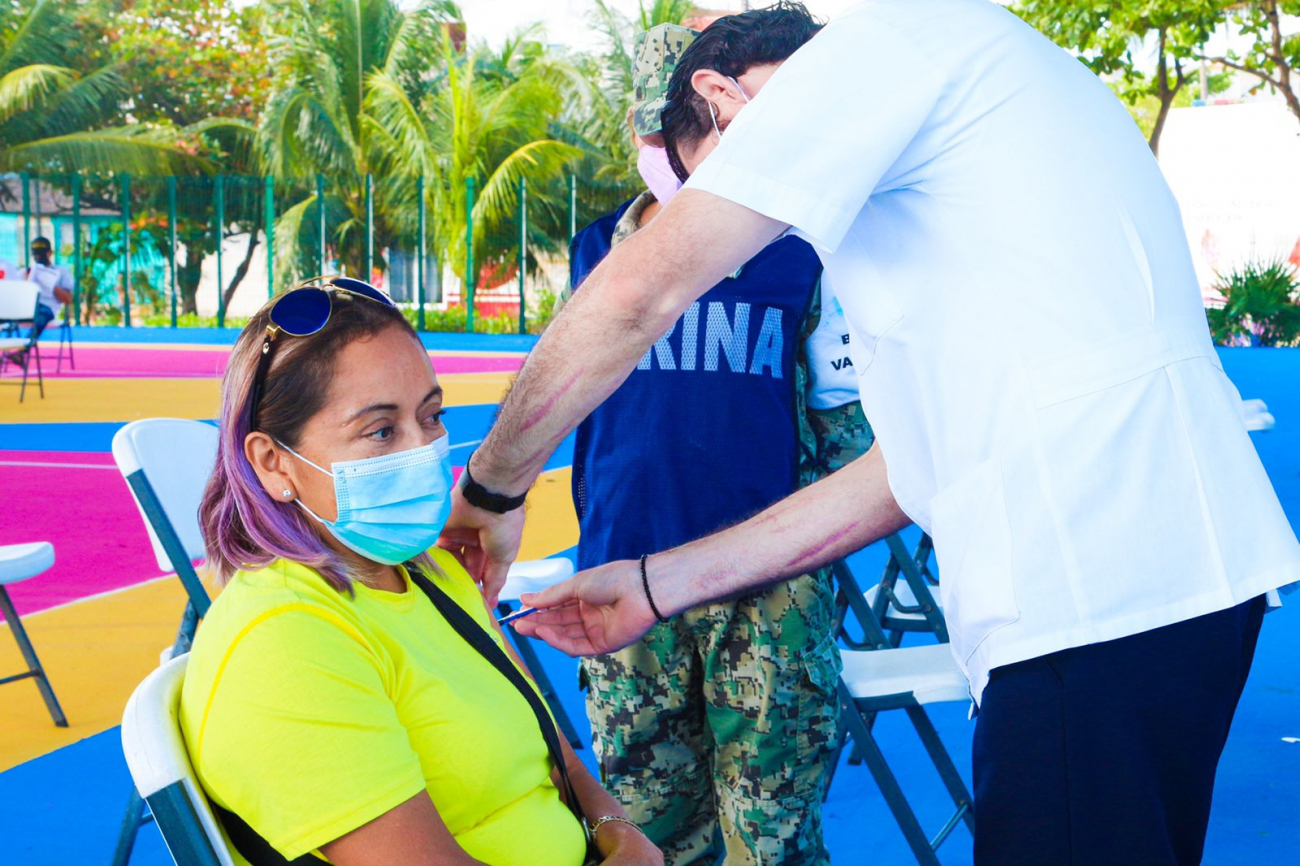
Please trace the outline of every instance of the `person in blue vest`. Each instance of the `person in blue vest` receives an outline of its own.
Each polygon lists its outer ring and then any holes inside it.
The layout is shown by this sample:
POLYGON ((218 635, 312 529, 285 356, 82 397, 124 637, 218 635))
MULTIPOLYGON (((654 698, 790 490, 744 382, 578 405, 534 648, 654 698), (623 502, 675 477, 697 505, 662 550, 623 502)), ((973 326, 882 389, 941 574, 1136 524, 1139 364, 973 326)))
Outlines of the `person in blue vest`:
MULTIPOLYGON (((649 350, 629 379, 576 429, 572 492, 581 530, 577 559, 583 569, 688 542, 749 517, 824 473, 824 463, 865 452, 871 443, 835 302, 820 290, 821 267, 811 246, 791 236, 768 247, 701 297, 649 350)), ((657 627, 629 648, 583 661, 582 675, 604 783, 673 864, 715 863, 721 853, 729 864, 827 863, 819 810, 837 737, 838 653, 833 635, 834 589, 826 568, 739 598, 705 605, 657 627)), ((729 67, 736 76, 789 56, 820 29, 805 11, 780 8, 720 19, 700 34, 675 25, 661 25, 637 37, 633 125, 641 150, 638 168, 650 189, 577 233, 571 245, 571 286, 576 290, 607 253, 645 225, 680 186, 662 147, 659 120, 670 75, 729 67)))

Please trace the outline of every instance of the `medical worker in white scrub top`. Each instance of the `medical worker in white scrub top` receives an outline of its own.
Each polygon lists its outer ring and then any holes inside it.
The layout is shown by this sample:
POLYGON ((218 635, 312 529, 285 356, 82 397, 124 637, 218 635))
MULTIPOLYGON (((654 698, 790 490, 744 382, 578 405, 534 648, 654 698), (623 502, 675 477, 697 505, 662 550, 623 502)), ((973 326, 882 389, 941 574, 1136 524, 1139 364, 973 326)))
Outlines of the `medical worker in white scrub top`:
POLYGON ((608 257, 534 350, 461 483, 447 537, 478 544, 476 570, 492 595, 517 551, 522 512, 510 509, 569 430, 621 382, 642 355, 700 293, 790 228, 816 246, 851 326, 854 365, 878 447, 840 472, 733 528, 677 549, 590 570, 530 601, 548 609, 517 626, 571 653, 605 652, 631 642, 661 617, 835 560, 913 521, 934 537, 952 646, 978 707, 974 757, 978 864, 1188 864, 1200 861, 1216 765, 1251 661, 1267 597, 1300 577, 1300 548, 1244 428, 1240 399, 1212 348, 1177 204, 1142 136, 1121 104, 1085 67, 1004 9, 985 0, 875 0, 844 13, 779 68, 753 71, 705 96, 723 140, 659 217, 608 257))

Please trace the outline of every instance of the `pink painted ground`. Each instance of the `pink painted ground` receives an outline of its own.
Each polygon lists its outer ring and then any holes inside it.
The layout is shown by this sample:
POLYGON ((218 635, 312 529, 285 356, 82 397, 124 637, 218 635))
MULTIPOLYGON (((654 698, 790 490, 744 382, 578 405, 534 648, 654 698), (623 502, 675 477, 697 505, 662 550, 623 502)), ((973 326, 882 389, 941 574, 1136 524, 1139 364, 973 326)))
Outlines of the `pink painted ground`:
MULTIPOLYGON (((99 593, 140 583, 160 574, 140 516, 123 479, 107 453, 0 451, 0 468, 5 504, 0 510, 0 544, 47 541, 54 545, 56 562, 52 569, 32 579, 8 586, 20 615, 38 611, 99 593)), ((455 466, 454 473, 458 479, 461 468, 455 466)))
POLYGON ((0 475, 3 479, 5 505, 0 510, 0 544, 47 540, 55 546, 55 566, 44 574, 8 587, 20 614, 37 611, 94 594, 138 583, 160 574, 140 518, 127 487, 108 454, 0 451, 0 475), (72 464, 86 469, 31 464, 72 464))
MULTIPOLYGON (((65 357, 61 376, 77 378, 123 377, 215 377, 223 375, 229 352, 225 349, 118 348, 98 346, 87 346, 75 350, 77 369, 73 370, 65 357)), ((519 369, 524 359, 519 356, 439 355, 432 360, 438 373, 512 372, 519 369)), ((52 375, 54 367, 52 359, 46 366, 46 376, 52 375)), ((42 352, 43 364, 46 353, 42 352)))

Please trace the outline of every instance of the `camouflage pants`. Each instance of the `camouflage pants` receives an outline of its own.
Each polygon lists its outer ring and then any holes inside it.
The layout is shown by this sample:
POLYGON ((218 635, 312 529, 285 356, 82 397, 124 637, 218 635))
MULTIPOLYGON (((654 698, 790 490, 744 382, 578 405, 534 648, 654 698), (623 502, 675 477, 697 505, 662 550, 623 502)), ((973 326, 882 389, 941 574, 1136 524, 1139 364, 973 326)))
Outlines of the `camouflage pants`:
POLYGON ((652 630, 641 641, 615 654, 585 660, 583 670, 595 749, 605 785, 664 852, 669 866, 715 863, 724 852, 726 864, 825 864, 830 861, 822 837, 821 806, 839 726, 835 691, 841 664, 832 632, 833 594, 829 572, 821 571, 774 586, 754 596, 700 607, 652 630))

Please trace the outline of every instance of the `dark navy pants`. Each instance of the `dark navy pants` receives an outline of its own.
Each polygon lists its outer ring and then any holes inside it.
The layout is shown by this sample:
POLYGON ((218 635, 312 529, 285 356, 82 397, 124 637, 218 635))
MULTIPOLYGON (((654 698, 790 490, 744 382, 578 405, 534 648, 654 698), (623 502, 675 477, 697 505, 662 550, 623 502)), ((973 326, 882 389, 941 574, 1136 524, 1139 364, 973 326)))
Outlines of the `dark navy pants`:
POLYGON ((995 669, 983 695, 973 740, 976 866, 1167 866, 1190 866, 1201 861, 1217 765, 1251 664, 1266 603, 1261 597, 1236 607, 1113 641, 1076 648, 995 669))

